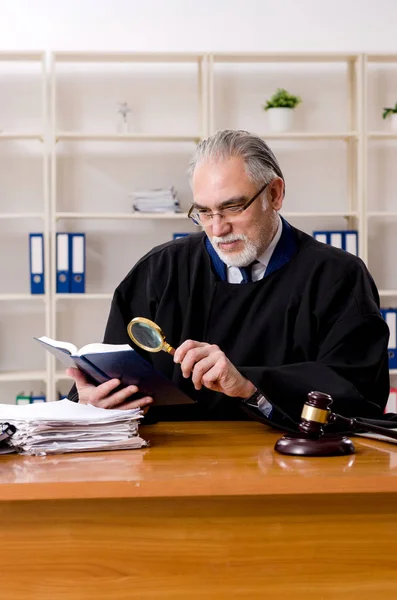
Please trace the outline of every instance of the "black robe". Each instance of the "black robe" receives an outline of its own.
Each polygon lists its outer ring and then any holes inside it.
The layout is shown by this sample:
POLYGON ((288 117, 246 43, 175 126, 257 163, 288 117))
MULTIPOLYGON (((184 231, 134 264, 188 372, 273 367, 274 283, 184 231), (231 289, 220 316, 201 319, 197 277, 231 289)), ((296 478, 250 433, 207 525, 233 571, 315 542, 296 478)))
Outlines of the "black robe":
MULTIPOLYGON (((332 411, 348 416, 380 417, 386 404, 389 392, 388 354, 388 328, 379 311, 379 296, 375 285, 363 262, 350 254, 319 242, 295 228, 290 228, 295 241, 296 251, 287 263, 259 281, 239 285, 220 280, 205 246, 205 233, 190 235, 154 248, 138 262, 115 291, 104 339, 106 343, 131 343, 126 331, 128 321, 137 316, 149 317, 162 328, 169 343, 175 348, 188 339, 217 344, 242 374, 256 385, 275 407, 271 418, 275 424, 299 423, 301 410, 309 391, 316 390, 326 392, 333 397, 332 411)), ((151 354, 139 349, 141 354, 196 401, 197 405, 170 407, 153 406, 148 414, 156 419, 247 419, 240 400, 204 389, 195 391, 190 379, 182 378, 180 365, 174 364, 172 357, 164 352, 151 354)))

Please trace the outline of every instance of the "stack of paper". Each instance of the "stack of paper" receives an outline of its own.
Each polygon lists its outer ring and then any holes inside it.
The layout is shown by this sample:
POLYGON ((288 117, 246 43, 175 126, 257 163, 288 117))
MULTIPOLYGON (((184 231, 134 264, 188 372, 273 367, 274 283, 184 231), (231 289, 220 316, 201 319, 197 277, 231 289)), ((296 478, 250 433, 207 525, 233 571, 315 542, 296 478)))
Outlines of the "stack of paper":
POLYGON ((150 213, 174 212, 180 212, 180 206, 178 197, 175 189, 173 186, 169 188, 165 188, 137 190, 130 195, 132 199, 132 207, 134 211, 150 213))
POLYGON ((17 430, 7 443, 21 454, 40 455, 99 450, 112 450, 138 448, 148 445, 138 434, 138 421, 144 415, 140 409, 120 410, 115 409, 109 410, 72 402, 66 399, 61 401, 26 405, 16 405, 0 404, 0 422, 7 422, 15 426, 17 430))

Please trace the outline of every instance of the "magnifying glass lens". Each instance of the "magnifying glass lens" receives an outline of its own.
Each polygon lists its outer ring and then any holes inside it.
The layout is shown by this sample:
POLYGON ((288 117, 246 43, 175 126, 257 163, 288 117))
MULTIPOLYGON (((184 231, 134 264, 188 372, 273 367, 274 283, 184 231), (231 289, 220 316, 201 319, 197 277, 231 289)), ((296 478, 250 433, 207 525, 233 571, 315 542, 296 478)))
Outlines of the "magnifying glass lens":
POLYGON ((153 349, 157 349, 161 347, 163 343, 163 340, 159 332, 149 325, 144 323, 137 322, 132 325, 131 330, 136 342, 142 346, 153 349))
POLYGON ((172 355, 175 355, 175 350, 171 345, 166 342, 164 334, 158 325, 149 319, 142 317, 136 317, 130 321, 127 327, 127 333, 133 342, 145 350, 151 352, 158 352, 162 350, 172 355))

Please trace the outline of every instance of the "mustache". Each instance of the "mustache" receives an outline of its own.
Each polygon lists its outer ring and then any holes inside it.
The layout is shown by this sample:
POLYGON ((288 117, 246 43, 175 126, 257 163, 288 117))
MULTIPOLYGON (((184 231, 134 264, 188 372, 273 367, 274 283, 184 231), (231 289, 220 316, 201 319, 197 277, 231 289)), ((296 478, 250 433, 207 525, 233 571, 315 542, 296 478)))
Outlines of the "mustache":
POLYGON ((238 241, 242 241, 246 242, 248 237, 243 234, 226 234, 228 235, 217 237, 219 236, 212 236, 212 240, 211 240, 214 245, 218 245, 222 243, 228 243, 238 241))

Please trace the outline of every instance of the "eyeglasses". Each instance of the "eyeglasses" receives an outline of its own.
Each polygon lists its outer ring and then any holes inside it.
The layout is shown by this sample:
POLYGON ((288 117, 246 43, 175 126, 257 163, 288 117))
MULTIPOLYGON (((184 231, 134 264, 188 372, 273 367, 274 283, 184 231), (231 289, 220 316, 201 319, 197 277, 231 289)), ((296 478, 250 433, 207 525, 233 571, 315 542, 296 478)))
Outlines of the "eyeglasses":
POLYGON ((213 218, 216 215, 229 220, 238 217, 244 211, 259 197, 269 184, 271 182, 268 182, 249 200, 245 203, 228 206, 219 210, 218 212, 213 212, 205 208, 198 208, 193 205, 188 212, 188 216, 197 226, 208 224, 213 218))

